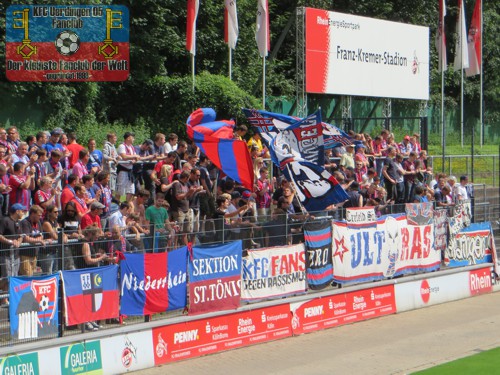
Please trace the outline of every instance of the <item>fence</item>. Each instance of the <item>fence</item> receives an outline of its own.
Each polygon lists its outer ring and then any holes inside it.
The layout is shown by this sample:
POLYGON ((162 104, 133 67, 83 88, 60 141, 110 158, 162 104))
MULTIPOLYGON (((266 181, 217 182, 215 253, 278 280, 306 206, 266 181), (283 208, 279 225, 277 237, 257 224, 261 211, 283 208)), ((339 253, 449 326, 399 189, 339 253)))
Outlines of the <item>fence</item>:
MULTIPOLYGON (((4 246, 1 259, 4 264, 9 260, 13 261, 19 255, 24 262, 38 258, 31 271, 25 264, 22 268, 27 276, 50 274, 59 270, 66 270, 75 268, 84 268, 88 261, 81 251, 86 243, 92 242, 95 250, 94 259, 106 253, 96 265, 113 264, 117 262, 115 250, 123 250, 134 253, 147 253, 168 251, 184 245, 183 233, 154 230, 150 233, 111 238, 108 234, 101 239, 88 238, 60 230, 58 240, 49 240, 36 245, 24 243, 18 248, 4 246)), ((305 221, 294 219, 289 215, 275 216, 270 217, 249 218, 249 223, 239 222, 230 226, 222 219, 218 223, 213 220, 202 221, 200 232, 189 236, 188 240, 201 244, 212 244, 242 239, 243 247, 243 256, 250 249, 271 246, 284 246, 304 241, 302 230, 305 221)), ((179 316, 185 312, 181 309, 142 317, 129 317, 98 322, 101 329, 111 328, 123 323, 130 324, 179 316)), ((0 346, 11 345, 40 339, 26 334, 24 339, 11 337, 8 309, 2 308, 0 312, 0 346)), ((499 205, 481 205, 479 201, 475 206, 473 213, 476 221, 491 221, 498 226, 499 205)), ((84 331, 84 326, 67 327, 63 324, 64 310, 60 307, 59 324, 43 339, 77 334, 84 331)), ((318 212, 305 220, 309 222, 327 219, 341 220, 346 217, 346 210, 340 209, 334 211, 318 212)), ((381 214, 405 213, 405 205, 390 205, 382 210, 381 214)), ((0 297, 4 301, 11 296, 5 292, 0 297)), ((18 237, 6 236, 10 240, 14 240, 18 237)), ((63 306, 61 296, 58 305, 63 306)), ((339 287, 335 284, 331 287, 339 287)))

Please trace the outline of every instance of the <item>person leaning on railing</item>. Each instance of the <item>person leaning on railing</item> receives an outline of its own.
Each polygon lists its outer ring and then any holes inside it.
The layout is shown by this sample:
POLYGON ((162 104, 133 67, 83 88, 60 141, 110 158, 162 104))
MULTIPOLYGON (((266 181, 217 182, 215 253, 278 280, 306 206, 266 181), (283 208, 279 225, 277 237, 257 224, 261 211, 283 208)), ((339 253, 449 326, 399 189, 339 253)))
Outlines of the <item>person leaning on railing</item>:
MULTIPOLYGON (((19 248, 22 242, 22 233, 20 223, 21 218, 25 215, 27 208, 19 203, 11 205, 9 212, 10 214, 0 220, 0 266, 2 278, 0 282, 0 290, 7 292, 9 288, 8 276, 18 276, 20 263, 19 252, 19 248)), ((7 307, 9 303, 8 299, 3 299, 0 303, 3 307, 7 307)))
POLYGON ((44 209, 37 205, 34 205, 30 208, 28 217, 21 221, 21 230, 24 235, 23 242, 29 244, 28 246, 23 246, 19 249, 20 259, 20 266, 19 275, 26 276, 33 276, 36 269, 37 259, 38 253, 41 248, 45 247, 45 243, 42 232, 42 226, 41 219, 44 209))

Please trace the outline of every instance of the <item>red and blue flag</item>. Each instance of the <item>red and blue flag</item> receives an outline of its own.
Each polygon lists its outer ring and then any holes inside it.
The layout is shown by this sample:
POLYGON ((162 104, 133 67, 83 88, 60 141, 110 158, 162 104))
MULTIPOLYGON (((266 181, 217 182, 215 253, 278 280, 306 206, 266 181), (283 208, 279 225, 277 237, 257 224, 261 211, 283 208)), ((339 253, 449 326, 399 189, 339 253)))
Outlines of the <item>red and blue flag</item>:
POLYGON ((226 120, 215 121, 215 111, 210 108, 199 108, 190 115, 187 121, 187 134, 215 166, 232 179, 240 183, 248 189, 253 191, 254 173, 251 158, 246 144, 244 141, 233 139, 233 130, 234 122, 226 120))
POLYGON ((103 267, 82 269, 66 271, 62 271, 63 286, 65 298, 66 324, 71 325, 79 324, 91 321, 115 318, 119 316, 118 266, 113 265, 103 267))
POLYGON ((168 287, 168 276, 167 272, 168 262, 168 253, 164 253, 144 254, 125 254, 125 260, 121 261, 121 312, 123 315, 138 316, 149 315, 164 312, 169 308, 168 287))

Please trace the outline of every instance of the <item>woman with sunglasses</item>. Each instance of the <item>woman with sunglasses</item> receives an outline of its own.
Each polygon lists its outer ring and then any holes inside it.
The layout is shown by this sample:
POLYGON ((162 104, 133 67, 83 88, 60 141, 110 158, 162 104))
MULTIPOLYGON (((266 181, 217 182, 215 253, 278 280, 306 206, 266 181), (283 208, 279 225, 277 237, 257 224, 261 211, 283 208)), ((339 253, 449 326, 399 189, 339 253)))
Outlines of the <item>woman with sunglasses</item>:
POLYGON ((43 235, 47 245, 39 250, 38 260, 44 274, 51 274, 59 270, 57 258, 59 246, 58 243, 58 231, 60 227, 58 222, 59 210, 55 204, 49 204, 45 210, 45 217, 42 225, 43 235))
MULTIPOLYGON (((77 214, 77 210, 76 205, 73 201, 69 201, 66 205, 59 219, 60 226, 63 230, 64 235, 66 235, 68 239, 82 239, 83 237, 80 226, 80 220, 77 214)), ((72 254, 72 247, 75 245, 67 245, 64 249, 64 259, 63 270, 71 270, 75 269, 74 262, 72 254)))

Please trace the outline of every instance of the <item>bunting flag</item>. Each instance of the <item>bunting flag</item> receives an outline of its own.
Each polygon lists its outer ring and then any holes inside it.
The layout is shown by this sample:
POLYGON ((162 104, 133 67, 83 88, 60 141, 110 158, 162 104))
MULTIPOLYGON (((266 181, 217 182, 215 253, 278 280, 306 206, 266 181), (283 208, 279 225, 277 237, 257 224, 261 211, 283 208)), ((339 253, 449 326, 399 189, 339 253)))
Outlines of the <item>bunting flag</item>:
POLYGON ((469 68, 466 69, 466 76, 473 76, 481 73, 482 55, 482 0, 476 0, 475 8, 474 9, 470 26, 468 37, 468 46, 469 68))
POLYGON ((189 117, 187 121, 187 134, 214 165, 229 177, 240 183, 248 189, 253 191, 254 172, 251 158, 246 144, 244 141, 233 139, 233 130, 234 122, 226 120, 215 121, 215 111, 210 108, 200 108, 193 112, 189 117))
POLYGON ((187 21, 186 44, 186 48, 193 56, 196 55, 196 25, 198 13, 199 5, 199 0, 187 0, 187 21))
POLYGON ((446 39, 444 27, 444 19, 446 15, 446 7, 445 0, 439 0, 439 17, 438 28, 436 34, 436 38, 435 42, 436 44, 436 48, 438 52, 438 72, 446 71, 447 67, 446 44, 446 39))
POLYGON ((469 67, 469 63, 468 52, 464 44, 467 39, 467 34, 465 16, 465 10, 463 0, 459 0, 459 13, 457 19, 456 28, 457 36, 456 40, 455 51, 454 70, 456 71, 461 69, 465 69, 469 67))
POLYGON ((269 15, 268 0, 258 0, 258 4, 256 24, 256 40, 260 56, 262 57, 266 57, 270 49, 270 40, 269 19, 269 15))
POLYGON ((236 0, 225 0, 225 31, 224 35, 225 37, 225 41, 231 49, 235 49, 238 37, 239 31, 238 24, 237 11, 237 7, 236 0))
POLYGON ((74 325, 96 320, 101 320, 119 317, 119 295, 117 282, 118 276, 118 266, 114 265, 103 267, 91 268, 66 271, 62 271, 63 286, 65 299, 66 325, 74 325))
MULTIPOLYGON (((332 204, 344 202, 348 199, 348 195, 334 177, 320 165, 309 162, 303 157, 298 149, 298 145, 294 141, 294 129, 300 126, 301 123, 309 123, 314 116, 321 121, 321 117, 319 111, 317 113, 292 125, 285 130, 277 134, 273 139, 269 148, 272 161, 281 169, 288 181, 295 185, 297 197, 307 211, 319 211, 324 209, 332 204)), ((312 136, 308 142, 314 143, 312 136)), ((318 132, 316 136, 321 136, 318 132)))
MULTIPOLYGON (((242 109, 245 115, 252 126, 258 131, 268 147, 271 140, 280 131, 285 129, 292 124, 300 120, 300 118, 261 110, 249 109, 242 109)), ((324 148, 327 149, 355 143, 355 140, 337 127, 329 123, 321 122, 324 148)))

